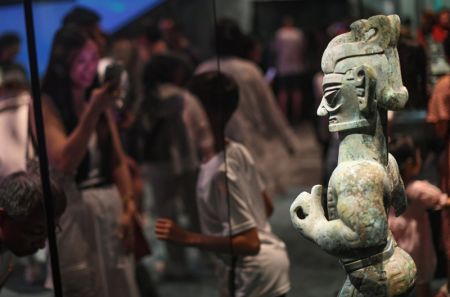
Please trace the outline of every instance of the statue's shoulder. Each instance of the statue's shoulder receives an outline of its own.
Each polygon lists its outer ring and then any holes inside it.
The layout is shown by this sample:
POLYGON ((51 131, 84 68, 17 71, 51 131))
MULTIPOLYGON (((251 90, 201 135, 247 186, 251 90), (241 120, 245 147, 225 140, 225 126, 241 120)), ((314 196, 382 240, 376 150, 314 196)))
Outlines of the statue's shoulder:
POLYGON ((382 183, 385 181, 387 174, 386 169, 379 162, 367 160, 360 160, 356 161, 348 161, 340 163, 338 165, 333 172, 330 182, 335 185, 342 183, 346 184, 357 183, 359 184, 364 183, 382 183))

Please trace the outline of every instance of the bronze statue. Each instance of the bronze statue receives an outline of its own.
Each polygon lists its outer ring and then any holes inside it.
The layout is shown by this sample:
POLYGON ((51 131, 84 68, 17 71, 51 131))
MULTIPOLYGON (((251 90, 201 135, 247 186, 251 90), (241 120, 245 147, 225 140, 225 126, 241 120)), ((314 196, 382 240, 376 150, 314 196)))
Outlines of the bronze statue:
POLYGON ((398 247, 389 229, 387 215, 392 206, 398 216, 406 209, 407 203, 403 185, 395 159, 388 153, 383 123, 386 118, 387 110, 400 110, 405 104, 409 95, 402 83, 399 61, 396 46, 399 34, 400 21, 397 15, 385 16, 380 15, 354 22, 351 26, 351 31, 336 37, 330 42, 322 57, 323 82, 324 96, 316 114, 320 116, 329 116, 329 130, 339 133, 340 140, 338 164, 330 179, 327 191, 325 212, 321 199, 322 193, 322 185, 313 186, 311 193, 303 192, 294 201, 290 210, 293 225, 305 237, 315 243, 325 251, 339 258, 347 274, 347 278, 338 296, 407 296, 414 286, 416 270, 414 262, 408 254, 398 247))

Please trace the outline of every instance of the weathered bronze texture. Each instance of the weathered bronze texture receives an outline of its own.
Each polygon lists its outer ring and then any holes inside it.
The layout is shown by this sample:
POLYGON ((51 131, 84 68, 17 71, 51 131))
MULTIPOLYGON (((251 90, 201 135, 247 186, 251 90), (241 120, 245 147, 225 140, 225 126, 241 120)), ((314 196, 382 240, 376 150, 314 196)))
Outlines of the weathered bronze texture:
POLYGON ((396 46, 399 34, 400 20, 396 15, 385 16, 379 15, 367 19, 358 20, 351 25, 351 31, 336 37, 330 42, 322 57, 323 82, 324 96, 316 114, 320 116, 329 116, 329 130, 339 134, 340 140, 338 163, 330 179, 326 195, 326 214, 322 202, 322 185, 317 185, 312 188, 311 193, 304 192, 299 195, 292 204, 290 212, 293 225, 303 236, 312 241, 325 251, 339 258, 347 274, 347 278, 338 296, 407 296, 414 286, 416 270, 414 262, 408 254, 398 247, 388 227, 387 214, 392 206, 398 216, 406 209, 407 204, 404 187, 396 160, 388 153, 384 129, 387 110, 400 110, 405 104, 409 95, 402 83, 399 61, 396 46))

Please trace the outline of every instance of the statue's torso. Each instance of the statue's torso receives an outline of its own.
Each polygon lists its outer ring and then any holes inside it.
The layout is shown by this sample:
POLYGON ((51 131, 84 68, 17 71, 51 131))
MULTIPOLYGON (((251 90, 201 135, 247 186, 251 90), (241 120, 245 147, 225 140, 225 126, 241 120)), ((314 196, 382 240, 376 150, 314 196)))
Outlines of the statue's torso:
MULTIPOLYGON (((348 287, 344 286, 343 290, 350 289, 355 290, 354 283, 360 283, 359 288, 366 292, 360 291, 361 296, 401 296, 414 280, 415 270, 415 266, 413 261, 407 253, 398 247, 389 229, 383 234, 386 244, 379 246, 372 246, 361 248, 356 248, 348 252, 343 252, 339 254, 340 259, 349 276, 350 281, 348 287), (373 264, 368 264, 371 260, 373 264)), ((388 166, 384 166, 377 162, 367 160, 342 162, 336 168, 330 180, 327 195, 327 201, 326 201, 329 220, 345 219, 346 212, 339 211, 338 207, 339 197, 335 190, 338 185, 335 183, 343 183, 342 179, 338 179, 335 175, 356 167, 361 167, 365 170, 377 172, 373 178, 380 179, 383 184, 382 196, 386 217, 372 218, 373 220, 387 220, 387 215, 391 206, 402 208, 402 204, 405 200, 404 188, 400 177, 395 159, 390 156, 388 166)), ((363 212, 368 210, 362 208, 357 210, 363 212)), ((365 181, 362 179, 358 181, 364 185, 365 181)), ((340 296, 347 296, 342 291, 340 296)))

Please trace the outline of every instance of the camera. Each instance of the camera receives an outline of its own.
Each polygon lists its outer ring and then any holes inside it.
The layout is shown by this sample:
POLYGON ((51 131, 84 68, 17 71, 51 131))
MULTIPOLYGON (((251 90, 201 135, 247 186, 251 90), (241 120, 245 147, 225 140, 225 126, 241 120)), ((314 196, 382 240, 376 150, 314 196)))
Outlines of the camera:
POLYGON ((104 73, 103 82, 105 84, 109 83, 108 91, 113 94, 117 92, 118 95, 115 104, 117 109, 121 109, 124 104, 124 98, 127 90, 126 83, 127 85, 126 78, 124 78, 125 70, 121 64, 117 63, 112 63, 107 66, 104 73))

